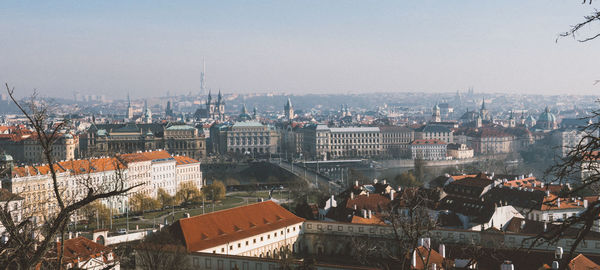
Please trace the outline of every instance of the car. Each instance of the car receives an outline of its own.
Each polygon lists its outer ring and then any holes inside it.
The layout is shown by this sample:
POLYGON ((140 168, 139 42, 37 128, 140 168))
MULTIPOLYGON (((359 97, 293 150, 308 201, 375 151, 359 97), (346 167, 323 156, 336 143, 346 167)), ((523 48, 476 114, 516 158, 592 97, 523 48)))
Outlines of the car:
POLYGON ((127 232, 128 231, 124 228, 121 228, 117 230, 117 233, 120 234, 126 234, 127 232))

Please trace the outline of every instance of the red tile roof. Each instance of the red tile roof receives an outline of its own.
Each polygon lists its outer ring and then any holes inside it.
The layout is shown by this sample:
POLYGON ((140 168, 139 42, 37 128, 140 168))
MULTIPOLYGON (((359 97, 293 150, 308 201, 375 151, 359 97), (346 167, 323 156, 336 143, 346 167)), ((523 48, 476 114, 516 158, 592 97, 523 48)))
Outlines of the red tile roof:
MULTIPOLYGON (((106 246, 97 243, 84 237, 79 237, 70 239, 64 241, 65 248, 64 249, 64 263, 77 262, 77 259, 84 261, 102 256, 105 263, 108 262, 106 256, 108 253, 112 252, 112 249, 106 246)), ((60 255, 60 242, 57 242, 57 251, 60 255)))
MULTIPOLYGON (((55 171, 58 173, 69 171, 73 174, 81 174, 94 173, 104 171, 110 171, 115 170, 118 168, 124 168, 121 162, 114 158, 98 158, 94 159, 89 159, 65 161, 59 162, 54 164, 55 171)), ((38 175, 45 175, 50 173, 50 167, 47 163, 43 165, 16 167, 13 170, 12 177, 24 177, 29 175, 33 176, 38 175)))
POLYGON ((346 209, 353 209, 355 204, 358 210, 364 209, 378 212, 384 209, 388 208, 390 201, 389 197, 378 194, 370 194, 369 196, 365 195, 359 195, 354 197, 354 199, 348 199, 346 203, 346 209))
POLYGON ((297 216, 271 201, 267 201, 234 208, 178 220, 173 226, 175 230, 182 234, 186 247, 189 252, 204 250, 213 247, 236 241, 296 224, 304 221, 304 219, 297 216))
POLYGON ((118 157, 123 160, 126 163, 133 162, 146 161, 150 161, 160 159, 165 159, 172 158, 172 157, 167 151, 161 150, 156 151, 142 152, 137 153, 123 154, 118 157))
POLYGON ((182 165, 195 163, 199 163, 199 161, 189 157, 185 156, 174 156, 174 158, 176 161, 177 162, 176 165, 182 165))
POLYGON ((571 270, 583 270, 596 269, 600 269, 600 265, 597 264, 592 261, 588 258, 583 255, 584 254, 579 254, 579 255, 572 259, 569 263, 568 268, 571 270))

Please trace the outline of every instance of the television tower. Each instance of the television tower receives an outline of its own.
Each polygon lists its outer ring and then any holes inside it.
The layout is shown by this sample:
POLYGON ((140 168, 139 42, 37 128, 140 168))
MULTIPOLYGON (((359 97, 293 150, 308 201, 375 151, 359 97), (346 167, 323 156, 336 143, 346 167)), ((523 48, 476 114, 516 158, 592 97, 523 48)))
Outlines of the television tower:
POLYGON ((203 69, 201 73, 201 94, 204 94, 205 92, 206 87, 205 76, 205 71, 206 67, 205 63, 205 59, 203 57, 203 69))

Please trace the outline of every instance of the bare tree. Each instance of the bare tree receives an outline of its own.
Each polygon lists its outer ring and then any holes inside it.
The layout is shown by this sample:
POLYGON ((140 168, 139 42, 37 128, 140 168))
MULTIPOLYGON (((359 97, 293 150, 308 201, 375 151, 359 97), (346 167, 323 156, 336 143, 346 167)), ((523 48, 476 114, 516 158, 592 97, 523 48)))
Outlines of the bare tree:
POLYGON ((171 234, 169 230, 163 230, 147 236, 140 245, 136 246, 136 266, 145 269, 154 269, 158 270, 167 269, 189 269, 187 251, 184 245, 178 240, 179 238, 171 234))
MULTIPOLYGON (((600 139, 598 135, 600 131, 600 122, 597 121, 583 128, 584 135, 580 140, 578 144, 570 149, 568 155, 557 164, 548 170, 547 175, 554 177, 554 181, 560 183, 574 183, 578 184, 574 188, 564 190, 560 197, 577 197, 580 191, 588 190, 593 190, 594 194, 598 194, 600 190, 600 139)), ((565 269, 573 256, 579 244, 591 230, 596 220, 600 219, 600 201, 593 201, 588 204, 588 207, 583 210, 577 215, 571 216, 547 232, 540 233, 534 242, 547 242, 551 244, 555 244, 569 232, 575 232, 575 238, 574 242, 570 248, 568 255, 563 257, 561 264, 561 269, 565 269)), ((587 119, 600 119, 600 110, 595 110, 587 119)), ((557 205, 558 198, 547 202, 545 204, 557 205)))
POLYGON ((61 236, 59 258, 50 259, 56 263, 55 269, 63 268, 62 256, 64 247, 63 241, 66 227, 78 210, 95 201, 125 194, 137 186, 127 186, 125 177, 121 172, 124 168, 121 162, 117 162, 113 164, 115 172, 114 180, 99 184, 83 174, 76 180, 80 186, 82 192, 76 196, 68 196, 59 179, 59 167, 53 155, 53 146, 60 137, 60 130, 66 127, 68 123, 64 120, 57 123, 51 123, 49 117, 54 108, 43 101, 34 92, 26 106, 16 100, 14 89, 5 84, 7 92, 11 100, 25 116, 32 128, 41 147, 43 156, 48 166, 51 179, 51 194, 48 201, 57 204, 53 212, 44 216, 43 224, 39 225, 35 223, 31 217, 24 217, 22 221, 18 223, 14 221, 7 203, 0 208, 0 222, 6 229, 9 240, 3 243, 0 255, 0 265, 12 269, 33 269, 51 260, 45 256, 54 245, 57 236, 61 236))
MULTIPOLYGON (((578 33, 582 31, 586 28, 590 27, 591 24, 595 22, 600 22, 600 11, 595 9, 591 14, 585 16, 583 21, 571 26, 569 30, 559 34, 559 38, 562 37, 571 37, 575 39, 580 42, 586 42, 600 37, 600 33, 592 34, 582 38, 577 37, 578 33)), ((592 4, 592 0, 583 0, 582 4, 592 4)))

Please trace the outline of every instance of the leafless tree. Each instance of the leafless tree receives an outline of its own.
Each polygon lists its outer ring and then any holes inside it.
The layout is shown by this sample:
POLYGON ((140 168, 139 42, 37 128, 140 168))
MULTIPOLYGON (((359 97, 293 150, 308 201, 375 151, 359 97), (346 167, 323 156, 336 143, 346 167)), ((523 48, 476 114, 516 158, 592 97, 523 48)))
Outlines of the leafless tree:
MULTIPOLYGON (((592 190, 594 194, 598 194, 600 190, 600 139, 598 135, 600 131, 600 122, 595 121, 582 129, 584 135, 580 140, 578 144, 570 149, 568 155, 557 164, 548 170, 547 175, 554 177, 553 180, 559 183, 577 183, 575 187, 569 190, 565 190, 561 197, 577 197, 580 192, 592 190)), ((596 220, 600 219, 600 201, 593 201, 588 204, 588 207, 583 210, 577 215, 571 216, 547 232, 543 232, 538 235, 535 242, 548 242, 551 244, 555 244, 569 232, 576 232, 574 242, 570 248, 568 255, 563 257, 561 264, 561 269, 565 269, 575 252, 580 243, 591 230, 596 220)), ((595 110, 587 119, 600 119, 600 110, 595 110)), ((557 199, 546 202, 548 204, 557 205, 557 199)))
POLYGON ((117 161, 113 165, 116 173, 115 180, 99 184, 82 174, 77 180, 82 188, 82 192, 76 196, 67 196, 65 189, 59 181, 59 167, 53 155, 53 146, 61 136, 60 130, 66 127, 67 122, 63 121, 56 123, 51 123, 49 117, 55 108, 47 104, 34 93, 26 105, 16 100, 14 89, 5 84, 8 95, 12 101, 25 116, 32 128, 42 150, 43 157, 48 165, 50 176, 52 181, 51 186, 52 191, 47 201, 55 202, 56 206, 53 212, 44 216, 43 225, 35 224, 30 216, 24 216, 21 222, 14 222, 8 202, 0 208, 0 222, 6 229, 8 236, 8 241, 2 245, 0 256, 0 265, 7 269, 33 269, 42 265, 47 265, 47 261, 55 261, 57 265, 52 268, 59 269, 63 268, 62 257, 64 247, 63 242, 66 227, 77 211, 83 207, 95 201, 125 194, 136 186, 127 186, 122 172, 123 165, 117 161), (57 236, 61 236, 59 258, 49 259, 46 256, 49 250, 54 247, 57 236))
MULTIPOLYGON (((600 33, 592 34, 582 38, 577 37, 578 33, 582 31, 586 28, 588 28, 595 22, 600 22, 600 11, 599 12, 596 8, 591 14, 584 16, 584 20, 576 24, 571 26, 569 30, 559 34, 559 38, 562 37, 571 37, 575 39, 580 42, 586 42, 600 37, 600 33)), ((591 5, 593 0, 583 0, 582 4, 587 4, 591 5)))
POLYGON ((136 255, 136 267, 144 269, 154 269, 158 270, 169 269, 183 269, 181 270, 189 269, 188 254, 184 245, 174 236, 167 230, 163 230, 147 236, 141 244, 137 246, 135 251, 136 255))

